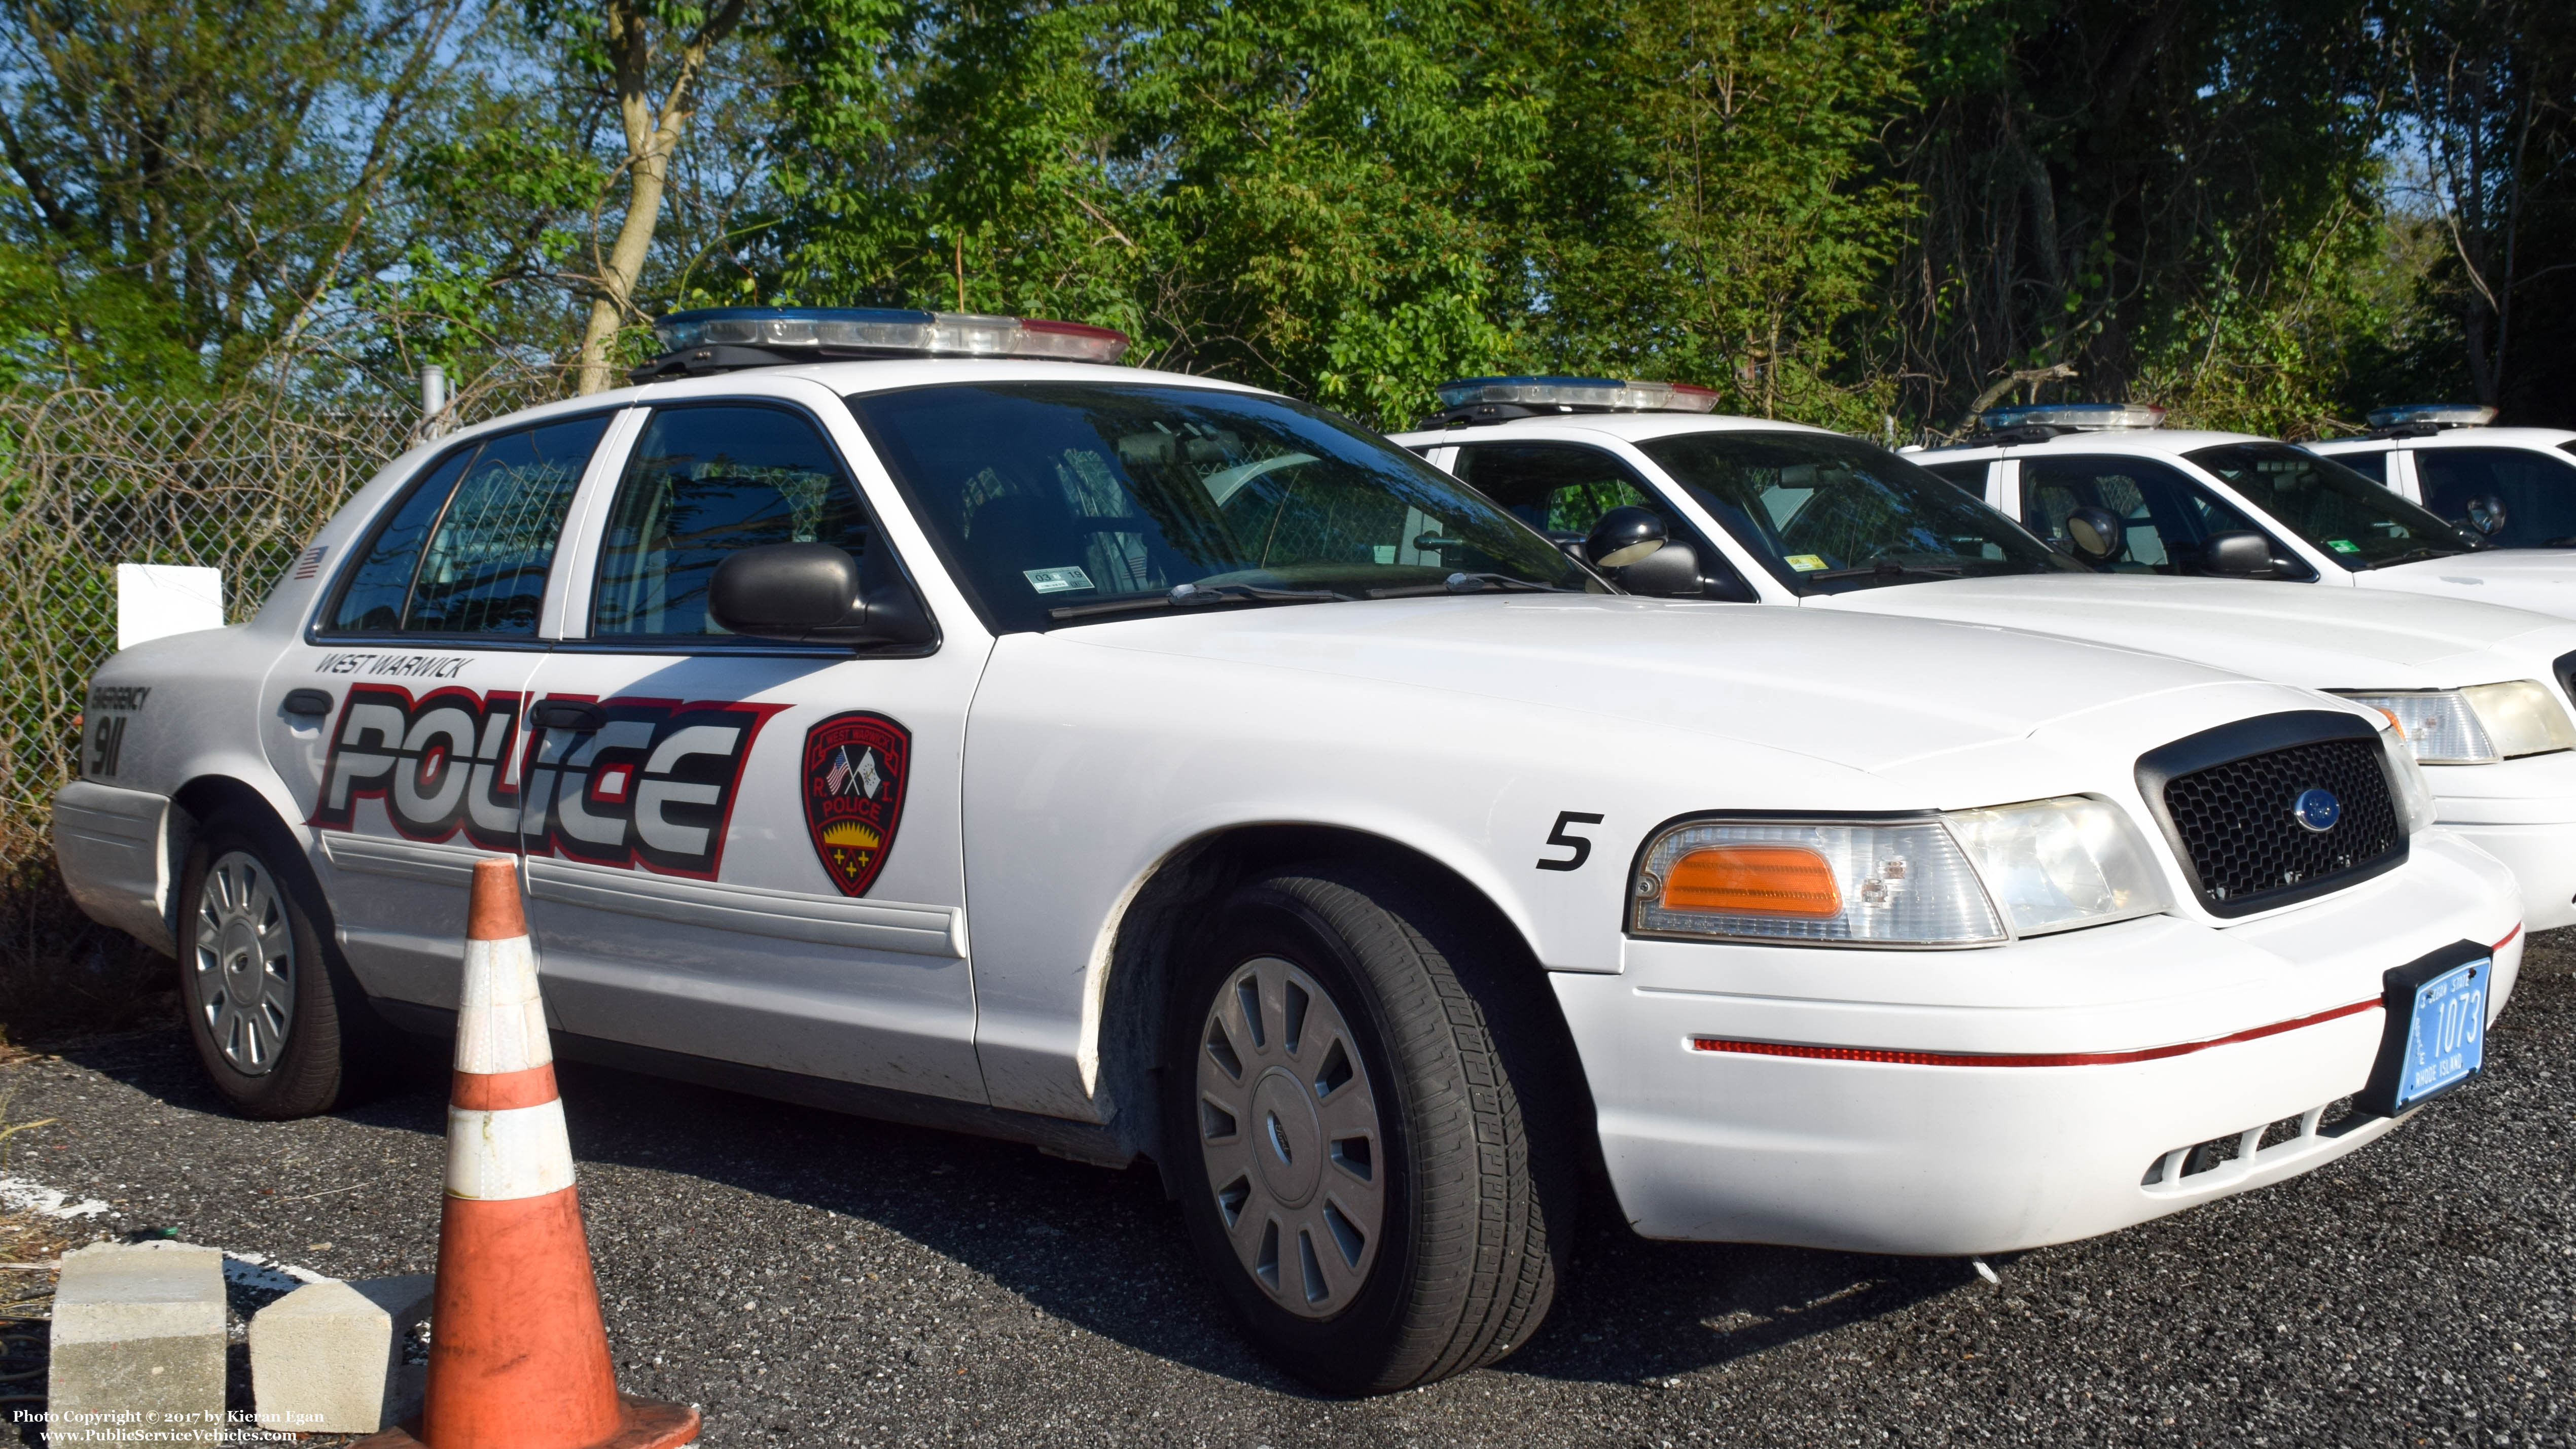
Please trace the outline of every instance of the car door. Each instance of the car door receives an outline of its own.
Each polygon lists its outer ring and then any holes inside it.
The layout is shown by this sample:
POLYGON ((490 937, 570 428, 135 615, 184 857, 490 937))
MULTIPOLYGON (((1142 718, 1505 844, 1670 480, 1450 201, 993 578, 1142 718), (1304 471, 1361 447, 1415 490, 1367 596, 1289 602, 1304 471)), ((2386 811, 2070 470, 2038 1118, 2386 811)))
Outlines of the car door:
POLYGON ((1622 506, 1642 507, 1662 518, 1671 537, 1689 544, 1699 561, 1704 596, 1747 603, 1757 597, 1721 552, 1624 460, 1603 449, 1576 443, 1549 441, 1500 441, 1459 446, 1448 470, 1527 524, 1563 546, 1578 546, 1607 511, 1622 506))
POLYGON ((872 587, 910 585, 819 417, 778 400, 722 400, 657 406, 641 419, 624 465, 584 498, 582 538, 567 596, 566 641, 539 664, 524 832, 532 922, 553 1008, 570 1032, 659 1051, 974 1101, 985 1099, 976 1061, 959 822, 964 719, 984 658, 976 645, 916 646, 873 653, 741 639, 708 618, 708 584, 717 564, 743 548, 793 542, 834 544, 857 557, 872 587))
POLYGON ((576 491, 615 414, 603 412, 477 436, 431 459, 347 557, 302 637, 283 651, 262 686, 260 728, 263 750, 315 831, 315 862, 351 965, 371 993, 402 1001, 453 1007, 472 861, 517 850, 519 764, 525 693, 546 644, 539 631, 558 543, 576 491))

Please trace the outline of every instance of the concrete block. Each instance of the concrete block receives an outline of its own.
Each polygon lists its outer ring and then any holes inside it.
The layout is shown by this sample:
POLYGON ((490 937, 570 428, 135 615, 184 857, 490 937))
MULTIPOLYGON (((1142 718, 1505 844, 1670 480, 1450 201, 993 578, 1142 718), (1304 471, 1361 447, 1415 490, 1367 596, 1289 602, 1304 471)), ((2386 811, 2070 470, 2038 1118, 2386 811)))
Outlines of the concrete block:
POLYGON ((249 1332, 256 1419, 261 1427, 295 1433, 374 1433, 416 1413, 423 1391, 424 1367, 401 1362, 408 1328, 428 1316, 434 1279, 424 1275, 347 1282, 307 1283, 255 1314, 249 1332))
POLYGON ((135 1244, 99 1244, 65 1253, 54 1300, 48 1385, 49 1440, 64 1449, 222 1442, 226 1364, 225 1295, 221 1253, 213 1248, 164 1241, 135 1244))

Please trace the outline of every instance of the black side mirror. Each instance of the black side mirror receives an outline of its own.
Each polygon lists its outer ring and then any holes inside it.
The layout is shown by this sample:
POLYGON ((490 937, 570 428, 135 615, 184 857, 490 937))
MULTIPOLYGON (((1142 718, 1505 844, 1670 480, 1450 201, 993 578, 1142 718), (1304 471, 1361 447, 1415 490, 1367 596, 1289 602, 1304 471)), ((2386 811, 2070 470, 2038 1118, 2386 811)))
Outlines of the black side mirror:
POLYGON ((927 643, 936 637, 935 628, 906 589, 885 590, 874 598, 864 597, 860 564, 848 552, 825 543, 773 545, 746 549, 727 557, 715 570, 708 585, 708 612, 717 625, 739 635, 793 642, 852 646, 927 643))
POLYGON ((1695 551, 1689 543, 1671 539, 1638 561, 1617 571, 1616 582, 1626 592, 1637 595, 1670 598, 1703 596, 1706 592, 1695 551))
POLYGON ((2126 548, 2126 522, 2119 515, 2101 507, 2083 506, 2070 511, 2064 523, 2066 541, 2070 553, 2081 562, 2098 567, 2115 561, 2126 548))
POLYGON ((2208 574, 2225 577, 2251 578, 2273 573, 2274 561, 2270 542, 2260 533, 2247 530, 2234 530, 2213 534, 2201 548, 2201 568, 2208 574))
POLYGON ((1669 536, 1665 521, 1649 510, 1634 506, 1613 507, 1600 518, 1584 542, 1583 550, 1588 562, 1599 568, 1616 569, 1631 566, 1665 546, 1669 536))

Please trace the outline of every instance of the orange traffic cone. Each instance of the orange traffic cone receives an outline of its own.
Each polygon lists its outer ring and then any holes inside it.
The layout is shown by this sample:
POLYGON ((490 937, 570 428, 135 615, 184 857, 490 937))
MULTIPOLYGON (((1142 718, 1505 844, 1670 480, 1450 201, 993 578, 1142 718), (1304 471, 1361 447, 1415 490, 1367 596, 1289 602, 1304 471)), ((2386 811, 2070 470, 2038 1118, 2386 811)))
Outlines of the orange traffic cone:
POLYGON ((391 1428, 360 1442, 363 1449, 678 1449, 696 1441, 700 1415, 687 1406, 619 1395, 573 1182, 573 1169, 533 958, 512 862, 495 858, 477 862, 472 881, 449 1122, 449 1143, 425 1404, 417 1433, 391 1428))

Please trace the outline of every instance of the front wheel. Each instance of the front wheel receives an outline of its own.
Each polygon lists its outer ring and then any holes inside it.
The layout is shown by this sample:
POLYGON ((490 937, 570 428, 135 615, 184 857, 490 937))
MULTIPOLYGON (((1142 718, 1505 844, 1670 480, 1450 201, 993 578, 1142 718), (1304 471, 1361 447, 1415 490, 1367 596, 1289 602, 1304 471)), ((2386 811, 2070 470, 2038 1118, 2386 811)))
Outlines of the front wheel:
POLYGON ((178 937, 181 999, 198 1055, 218 1089, 246 1116, 275 1119, 310 1115, 327 1110, 342 1098, 349 1074, 348 1029, 355 989, 335 990, 335 968, 307 901, 311 877, 274 832, 218 820, 197 841, 182 872, 178 937))
POLYGON ((1224 904, 1177 982, 1165 1054, 1165 1134, 1195 1252, 1254 1340, 1289 1371, 1336 1393, 1385 1393, 1490 1363, 1526 1340, 1546 1313, 1571 1240, 1572 1164, 1560 1125, 1564 1096, 1533 966, 1397 873, 1335 863, 1277 872, 1238 888, 1224 904))

